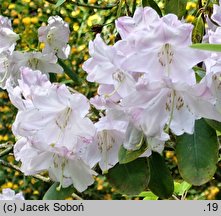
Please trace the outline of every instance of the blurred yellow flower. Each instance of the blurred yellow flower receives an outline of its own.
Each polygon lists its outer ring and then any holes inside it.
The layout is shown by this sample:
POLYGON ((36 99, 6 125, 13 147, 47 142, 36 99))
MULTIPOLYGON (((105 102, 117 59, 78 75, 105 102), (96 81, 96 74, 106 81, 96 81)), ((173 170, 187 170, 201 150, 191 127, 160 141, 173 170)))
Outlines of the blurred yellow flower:
POLYGON ((17 190, 19 188, 17 184, 14 184, 12 188, 13 190, 17 190))
POLYGON ((71 49, 71 52, 72 54, 77 52, 77 49, 74 45, 71 49))
POLYGON ((35 3, 34 2, 30 2, 29 5, 30 7, 34 7, 35 5, 35 3))
POLYGON ((216 196, 219 191, 220 191, 218 187, 212 186, 210 187, 209 187, 205 194, 206 194, 208 200, 212 200, 216 199, 216 196))
POLYGON ((16 17, 18 14, 16 10, 12 10, 11 12, 11 16, 14 17, 16 17))
POLYGON ((74 17, 75 17, 80 14, 80 9, 76 9, 78 10, 72 11, 71 16, 74 17))
POLYGON ((187 15, 186 20, 188 22, 192 23, 195 19, 196 18, 192 15, 187 15))
POLYGON ((67 13, 67 11, 63 8, 61 8, 60 13, 62 15, 66 15, 67 13))
POLYGON ((100 22, 101 21, 101 17, 97 14, 93 14, 95 15, 92 15, 88 18, 87 23, 87 25, 91 27, 91 26, 100 22))
POLYGON ((25 25, 30 25, 31 23, 31 18, 30 17, 26 17, 22 19, 22 23, 25 25))
POLYGON ((40 43, 39 49, 40 47, 41 51, 45 46, 45 43, 40 43))
POLYGON ((13 25, 18 25, 20 22, 21 21, 17 18, 13 20, 13 25))
POLYGON ((21 180, 18 182, 20 186, 24 184, 24 182, 25 181, 21 180))
POLYGON ((12 188, 13 187, 13 183, 11 182, 7 182, 6 185, 8 188, 12 188))
POLYGON ((16 6, 16 4, 10 4, 8 7, 8 9, 14 9, 16 6))
POLYGON ((88 3, 90 4, 94 4, 98 1, 96 0, 88 0, 88 3))
POLYGON ((16 176, 16 177, 20 175, 20 174, 17 170, 14 175, 16 176))
POLYGON ((11 155, 10 154, 7 158, 7 160, 9 163, 13 163, 14 161, 14 157, 11 155))
POLYGON ((33 191, 33 195, 39 195, 39 191, 35 190, 33 191))
POLYGON ((87 45, 84 44, 80 45, 77 49, 78 52, 80 52, 86 48, 86 46, 87 45))
POLYGON ((187 1, 186 10, 195 9, 197 6, 198 5, 194 2, 188 2, 187 1))
POLYGON ((103 190, 103 185, 99 184, 97 187, 97 190, 103 190))
POLYGON ((22 3, 30 3, 31 0, 22 0, 22 3))
POLYGON ((73 29, 74 31, 78 31, 80 27, 78 23, 75 22, 73 25, 73 29))
POLYGON ((9 139, 8 135, 4 135, 3 140, 4 141, 8 141, 9 139))
POLYGON ((112 200, 112 198, 111 194, 105 194, 104 196, 104 200, 112 200))
POLYGON ((31 184, 35 184, 36 183, 36 179, 32 178, 31 180, 31 184))
POLYGON ((32 17, 31 19, 31 23, 35 24, 38 23, 39 19, 38 21, 38 17, 32 17))
POLYGON ((70 23, 71 21, 72 20, 68 17, 65 17, 64 20, 65 22, 70 23))

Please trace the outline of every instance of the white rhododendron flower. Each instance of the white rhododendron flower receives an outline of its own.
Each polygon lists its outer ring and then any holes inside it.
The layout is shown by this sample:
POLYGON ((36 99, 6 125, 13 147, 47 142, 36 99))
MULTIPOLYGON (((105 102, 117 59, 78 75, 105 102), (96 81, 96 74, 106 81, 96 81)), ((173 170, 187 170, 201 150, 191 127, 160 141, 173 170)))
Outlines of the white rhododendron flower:
POLYGON ((21 192, 16 194, 15 191, 9 188, 5 188, 7 189, 3 189, 2 192, 1 194, 0 192, 0 200, 25 200, 23 194, 21 192))
MULTIPOLYGON (((104 85, 109 88, 113 87, 113 91, 115 91, 121 96, 125 96, 129 94, 132 90, 134 86, 135 81, 132 75, 121 68, 121 64, 124 57, 117 49, 116 47, 112 46, 107 46, 102 39, 99 34, 98 34, 93 42, 90 42, 89 47, 89 51, 91 58, 86 61, 83 65, 83 69, 88 72, 87 80, 91 82, 97 82, 104 85)), ((113 94, 107 90, 108 91, 102 94, 113 94)))
POLYGON ((57 63, 57 57, 52 53, 45 54, 40 52, 26 52, 14 51, 12 55, 9 60, 9 68, 8 68, 10 75, 11 79, 14 83, 14 85, 17 85, 17 81, 20 77, 20 68, 23 67, 28 67, 34 70, 38 70, 42 71, 48 75, 48 73, 61 73, 63 72, 63 68, 58 64, 57 63))
POLYGON ((66 43, 68 43, 70 31, 69 28, 68 23, 64 22, 62 18, 58 16, 50 16, 48 20, 48 24, 49 25, 40 27, 38 31, 39 41, 45 43, 45 48, 43 49, 43 53, 52 53, 56 54, 59 58, 63 59, 67 59, 70 52, 70 46, 66 43))
POLYGON ((32 94, 33 92, 37 92, 38 94, 43 93, 51 86, 51 84, 46 75, 47 74, 42 74, 41 71, 35 71, 35 74, 33 75, 32 69, 26 67, 22 67, 20 68, 21 74, 21 80, 18 80, 19 86, 14 87, 10 79, 8 80, 6 85, 9 96, 11 101, 15 107, 19 110, 25 110, 30 109, 34 107, 32 99, 32 94))
POLYGON ((140 31, 139 34, 135 32, 129 35, 125 40, 121 41, 123 48, 120 50, 130 50, 121 67, 128 71, 139 72, 144 72, 149 74, 151 80, 156 80, 162 77, 167 76, 171 78, 175 82, 182 80, 187 83, 191 84, 195 84, 195 76, 192 67, 198 63, 206 59, 207 55, 203 52, 196 50, 192 49, 188 46, 192 45, 191 38, 193 26, 192 24, 183 23, 178 20, 177 16, 172 14, 168 14, 155 23, 155 27, 148 31, 140 31), (126 46, 131 47, 126 49, 126 46))
POLYGON ((174 134, 179 135, 186 133, 192 134, 193 132, 195 120, 203 117, 211 119, 215 119, 221 121, 221 117, 214 107, 214 102, 211 97, 207 97, 206 90, 201 84, 192 86, 184 83, 173 83, 170 79, 166 78, 155 82, 151 82, 150 79, 146 79, 143 76, 137 86, 137 91, 122 100, 121 104, 127 108, 129 108, 129 115, 132 115, 133 119, 140 127, 147 137, 156 137, 160 140, 162 140, 166 137, 163 130, 167 124, 174 134), (134 113, 136 113, 136 117, 134 117, 134 113))
POLYGON ((7 80, 10 76, 9 69, 9 58, 13 52, 16 44, 16 42, 19 38, 19 36, 15 33, 13 32, 11 24, 11 21, 7 18, 0 15, 0 88, 1 88, 5 89, 5 85, 7 80))
MULTIPOLYGON (((97 175, 92 169, 100 158, 95 138, 96 132, 94 125, 87 116, 89 109, 89 103, 85 96, 78 93, 71 94, 65 85, 52 84, 46 79, 45 75, 40 74, 40 71, 33 71, 23 67, 21 71, 22 76, 16 89, 10 91, 10 98, 19 98, 20 103, 15 105, 20 108, 13 126, 13 132, 19 138, 15 146, 15 155, 17 160, 21 160, 22 164, 21 170, 28 175, 40 172, 47 169, 52 179, 59 182, 64 188, 72 184, 79 191, 83 191, 94 182, 93 175, 97 175)), ((12 102, 16 101, 12 99, 12 102)))
POLYGON ((43 71, 48 77, 48 73, 61 73, 63 72, 63 68, 58 64, 57 63, 57 58, 54 54, 50 53, 46 54, 39 52, 28 52, 14 51, 10 56, 0 55, 0 79, 2 75, 5 78, 2 78, 2 87, 0 81, 0 87, 5 88, 5 85, 8 79, 10 79, 11 84, 14 86, 18 85, 18 78, 19 80, 21 75, 20 72, 20 68, 23 67, 28 67, 34 70, 38 70, 43 71))
POLYGON ((16 42, 19 38, 19 35, 12 31, 11 21, 7 18, 0 15, 0 53, 2 53, 4 51, 8 51, 12 52, 13 51, 16 44, 16 42))

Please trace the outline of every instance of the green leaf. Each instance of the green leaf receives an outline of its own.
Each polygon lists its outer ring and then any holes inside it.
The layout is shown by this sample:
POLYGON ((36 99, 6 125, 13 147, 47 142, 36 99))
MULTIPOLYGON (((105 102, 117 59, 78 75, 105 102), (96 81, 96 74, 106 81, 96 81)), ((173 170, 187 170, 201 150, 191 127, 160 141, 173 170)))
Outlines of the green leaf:
POLYGON ((194 26, 192 33, 192 39, 193 43, 200 43, 202 41, 204 34, 204 29, 205 27, 204 22, 202 18, 202 14, 201 13, 194 22, 193 24, 194 26))
POLYGON ((174 193, 180 196, 181 196, 192 187, 192 185, 184 181, 182 183, 174 182, 174 193))
POLYGON ((197 44, 193 44, 189 47, 196 49, 204 50, 208 51, 221 52, 221 44, 212 44, 204 43, 206 44, 199 43, 195 43, 197 44))
POLYGON ((56 7, 58 7, 62 5, 66 0, 58 0, 55 6, 56 7))
POLYGON ((161 10, 158 5, 154 0, 142 0, 142 6, 144 7, 149 6, 155 10, 158 14, 161 18, 162 17, 162 13, 161 10))
POLYGON ((75 192, 76 192, 75 188, 72 186, 66 188, 62 188, 59 190, 58 191, 59 183, 54 183, 48 190, 44 195, 43 200, 63 200, 68 197, 69 197, 75 192))
POLYGON ((193 67, 194 72, 195 72, 197 83, 199 83, 206 74, 206 71, 203 69, 197 66, 193 67))
POLYGON ((172 196, 174 190, 174 186, 173 179, 167 166, 163 158, 159 153, 153 152, 152 151, 152 155, 149 157, 150 175, 150 179, 148 187, 153 193, 159 197, 164 199, 169 197, 172 196))
POLYGON ((144 135, 143 137, 142 135, 140 143, 141 142, 142 143, 140 149, 136 150, 128 150, 123 147, 123 145, 121 146, 118 154, 119 162, 120 164, 124 164, 132 161, 136 159, 141 155, 147 150, 147 144, 146 146, 144 135))
POLYGON ((115 165, 112 169, 110 169, 107 175, 107 178, 110 184, 121 193, 123 194, 132 195, 136 195, 140 193, 142 191, 146 190, 148 186, 150 175, 149 170, 149 166, 147 158, 139 158, 127 164, 119 164, 115 165))
POLYGON ((165 12, 166 14, 173 13, 177 15, 180 20, 185 14, 186 12, 186 6, 187 0, 165 0, 165 8, 164 6, 165 12))
POLYGON ((158 198, 158 196, 157 196, 153 193, 150 191, 143 191, 145 192, 141 192, 139 195, 139 197, 144 197, 143 201, 144 200, 157 200, 158 198))
POLYGON ((200 119, 195 122, 194 134, 190 135, 191 134, 185 134, 181 136, 177 137, 177 141, 176 152, 178 162, 178 166, 180 173, 184 180, 193 185, 201 185, 209 181, 213 176, 216 170, 216 164, 218 160, 218 145, 217 138, 215 130, 210 127, 205 121, 204 119, 200 119))
POLYGON ((210 126, 214 129, 220 132, 221 132, 221 122, 219 122, 215 120, 208 119, 204 119, 209 126, 210 126))

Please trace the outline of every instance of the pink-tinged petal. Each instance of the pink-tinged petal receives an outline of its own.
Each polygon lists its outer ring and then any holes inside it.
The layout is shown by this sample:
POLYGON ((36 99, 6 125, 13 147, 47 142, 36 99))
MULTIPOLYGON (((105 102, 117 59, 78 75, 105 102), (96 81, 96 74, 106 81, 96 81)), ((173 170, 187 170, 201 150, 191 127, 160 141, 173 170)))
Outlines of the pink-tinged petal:
POLYGON ((154 10, 150 7, 146 7, 144 8, 138 7, 135 12, 133 18, 129 17, 121 17, 115 22, 117 30, 119 33, 122 39, 124 39, 131 33, 135 33, 140 30, 145 30, 147 31, 151 29, 159 20, 160 19, 158 15, 155 10, 154 10))
POLYGON ((88 100, 84 95, 76 93, 76 94, 73 95, 70 99, 70 105, 74 112, 78 113, 82 118, 86 116, 87 115, 89 111, 90 105, 88 100))
MULTIPOLYGON (((149 150, 148 152, 148 149, 145 153, 147 156, 148 157, 151 155, 149 151, 154 151, 160 153, 161 155, 164 149, 165 141, 163 141, 168 139, 168 135, 167 137, 164 133, 161 138, 163 140, 156 139, 158 138, 151 137, 147 137, 146 140, 148 141, 146 141, 148 145, 149 150), (164 136, 166 137, 163 137, 164 136)), ((142 158, 142 155, 141 156, 142 158)))
MULTIPOLYGON (((35 157, 37 158, 32 158, 29 165, 30 171, 35 170, 36 174, 37 173, 48 170, 48 169, 53 162, 53 154, 49 152, 43 152, 39 154, 35 157)), ((24 161, 23 164, 25 163, 24 161)))
POLYGON ((69 174, 73 182, 73 186, 80 192, 82 192, 87 189, 87 187, 93 184, 94 183, 94 179, 93 176, 96 175, 97 175, 95 171, 91 170, 89 166, 85 164, 82 160, 77 159, 73 161, 70 160, 67 165, 67 168, 69 172, 69 174))
POLYGON ((177 110, 176 105, 174 108, 172 120, 170 126, 170 130, 171 128, 172 132, 178 136, 183 134, 184 133, 193 134, 194 130, 195 119, 196 119, 195 115, 190 111, 186 105, 185 105, 178 109, 177 110))
POLYGON ((104 172, 108 170, 114 166, 119 160, 118 158, 118 154, 120 147, 123 143, 124 134, 116 130, 104 130, 98 133, 98 143, 101 155, 101 158, 99 162, 99 165, 102 171, 104 172))
POLYGON ((99 34, 98 34, 93 42, 90 42, 89 49, 89 53, 90 51, 91 58, 86 61, 83 65, 83 69, 88 73, 87 80, 91 82, 98 82, 102 84, 113 84, 113 75, 116 71, 120 70, 119 65, 122 58, 117 52, 115 48, 111 46, 107 46, 102 39, 99 34))
POLYGON ((126 131, 125 135, 125 139, 123 145, 126 149, 131 150, 137 150, 141 147, 140 145, 142 144, 141 141, 143 138, 142 139, 143 133, 142 131, 137 129, 132 123, 129 123, 129 124, 126 131))
POLYGON ((220 27, 221 25, 221 15, 220 17, 221 11, 221 6, 219 6, 215 4, 213 4, 213 12, 211 16, 211 19, 216 22, 220 27))

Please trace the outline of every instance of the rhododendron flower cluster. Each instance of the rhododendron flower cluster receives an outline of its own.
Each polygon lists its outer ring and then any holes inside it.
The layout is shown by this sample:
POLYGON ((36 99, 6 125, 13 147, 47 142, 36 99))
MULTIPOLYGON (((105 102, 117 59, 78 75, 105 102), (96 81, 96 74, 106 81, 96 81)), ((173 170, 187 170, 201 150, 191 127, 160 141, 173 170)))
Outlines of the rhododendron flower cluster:
MULTIPOLYGON (((169 140, 169 129, 176 135, 181 135, 184 133, 192 134, 194 131, 194 126, 195 120, 203 117, 220 121, 221 119, 219 104, 214 88, 220 85, 213 82, 219 82, 219 74, 208 81, 210 74, 199 83, 196 82, 195 73, 192 67, 205 60, 211 62, 211 54, 190 48, 193 25, 179 21, 176 15, 168 14, 161 18, 158 15, 152 8, 137 8, 133 17, 120 17, 116 22, 117 29, 122 39, 116 42, 112 47, 105 44, 100 35, 97 35, 94 41, 90 42, 89 49, 91 58, 84 63, 83 68, 88 74, 87 79, 90 81, 99 83, 98 95, 91 99, 91 103, 99 109, 105 109, 106 113, 113 112, 119 112, 117 120, 128 122, 127 126, 129 131, 133 128, 133 137, 144 135, 148 145, 148 149, 160 152, 164 149, 164 141, 169 140)), ((129 146, 127 141, 132 133, 126 133, 125 139, 121 142, 127 150, 136 150, 136 145, 131 141, 129 146)), ((104 126, 106 133, 111 133, 111 130, 106 130, 107 126, 104 126)), ((134 143, 139 143, 137 139, 134 143)), ((103 119, 99 120, 103 123, 103 119)))
MULTIPOLYGON (((45 48, 40 52, 27 52, 15 51, 15 44, 18 37, 12 30, 8 18, 0 17, 0 36, 5 43, 0 44, 0 86, 8 91, 11 102, 17 107, 18 111, 13 127, 13 131, 17 141, 14 147, 14 153, 16 160, 21 161, 21 170, 27 175, 32 175, 44 171, 48 171, 50 178, 64 187, 72 185, 81 192, 94 182, 94 167, 98 164, 104 173, 116 165, 119 161, 118 154, 120 149, 130 152, 139 150, 145 142, 145 147, 139 157, 149 157, 153 151, 162 153, 166 141, 170 139, 171 132, 177 136, 194 133, 195 120, 202 118, 213 119, 221 122, 221 55, 217 53, 211 53, 190 48, 193 25, 179 20, 175 14, 169 14, 161 17, 150 7, 136 9, 133 17, 120 17, 116 22, 116 27, 121 37, 114 45, 107 45, 103 40, 101 35, 97 34, 94 40, 89 43, 89 50, 90 58, 83 64, 83 68, 87 73, 87 81, 99 83, 97 95, 89 100, 83 95, 72 90, 64 84, 50 82, 48 73, 61 73, 64 69, 57 63, 58 59, 67 59, 70 51, 68 40, 70 31, 67 24, 58 16, 49 17, 48 26, 43 26, 38 30, 39 41, 45 43, 45 48), (206 75, 197 83, 194 68, 197 64, 202 64, 206 71, 206 75), (89 117, 90 111, 90 103, 101 111, 98 122, 92 122, 89 117)), ((211 21, 204 39, 211 43, 220 43, 221 27, 213 25, 211 21)), ((213 21, 220 25, 221 23, 219 14, 220 6, 214 6, 213 21)))
POLYGON ((45 47, 42 52, 30 51, 31 52, 14 51, 15 46, 19 36, 12 31, 11 25, 10 21, 6 18, 0 16, 1 23, 0 30, 2 33, 2 37, 0 47, 0 87, 4 89, 6 84, 7 79, 10 79, 12 84, 15 86, 18 84, 17 81, 20 77, 20 67, 29 67, 34 70, 41 70, 42 72, 47 74, 51 72, 54 73, 63 73, 63 68, 57 63, 58 57, 61 58, 66 59, 70 52, 70 48, 68 44, 67 44, 70 31, 69 30, 68 24, 63 21, 61 17, 57 16, 53 16, 48 19, 49 25, 46 27, 41 27, 39 30, 39 41, 45 43, 45 47), (58 35, 59 31, 61 33, 58 35))
POLYGON ((49 170, 49 174, 52 179, 61 183, 61 186, 66 187, 73 184, 77 190, 82 191, 86 189, 88 185, 92 184, 94 180, 92 175, 97 175, 91 168, 98 162, 99 158, 98 149, 95 143, 95 128, 92 122, 86 116, 89 109, 89 103, 83 95, 78 93, 72 94, 65 85, 51 84, 47 77, 39 71, 33 71, 28 68, 21 68, 21 79, 18 81, 19 85, 9 90, 9 95, 12 102, 19 110, 13 126, 13 132, 16 136, 18 140, 15 145, 14 152, 16 160, 21 160, 22 164, 21 170, 27 175, 31 175, 45 170, 49 170))

